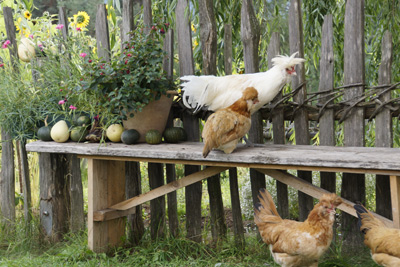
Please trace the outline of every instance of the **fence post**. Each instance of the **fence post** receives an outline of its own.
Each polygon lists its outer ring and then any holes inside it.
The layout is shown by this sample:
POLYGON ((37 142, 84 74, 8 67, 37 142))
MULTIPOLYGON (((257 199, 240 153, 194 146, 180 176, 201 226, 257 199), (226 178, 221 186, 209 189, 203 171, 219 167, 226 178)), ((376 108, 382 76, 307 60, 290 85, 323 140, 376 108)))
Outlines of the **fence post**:
MULTIPOLYGON (((252 1, 248 0, 244 0, 242 4, 241 13, 241 38, 243 45, 243 49, 245 69, 245 73, 254 73, 259 71, 258 49, 259 39, 260 39, 259 26, 255 13, 252 1)), ((249 140, 254 143, 263 143, 263 127, 261 112, 257 111, 252 115, 251 122, 251 128, 249 132, 249 140)), ((250 176, 252 193, 253 203, 257 203, 258 201, 257 195, 260 188, 265 188, 266 186, 265 175, 253 169, 250 169, 250 176)))
MULTIPOLYGON (((13 142, 10 134, 5 129, 1 129, 2 151, 2 159, 1 157, 2 167, 0 177, 0 209, 1 221, 10 226, 14 224, 15 220, 15 176, 14 153, 13 142)), ((17 47, 15 35, 15 29, 12 11, 12 9, 8 7, 4 7, 3 10, 5 25, 7 36, 11 43, 9 50, 11 63, 14 68, 17 58, 17 47)))
MULTIPOLYGON (((334 87, 334 63, 333 40, 333 22, 332 15, 326 15, 324 18, 324 22, 322 28, 321 54, 320 59, 320 69, 319 92, 324 92, 331 93, 334 87)), ((319 135, 320 145, 329 146, 335 146, 335 127, 334 110, 330 108, 326 108, 321 115, 319 122, 319 127, 320 131, 319 135)), ((336 192, 336 174, 329 172, 320 172, 321 188, 325 189, 331 192, 336 192)), ((319 104, 324 105, 328 100, 330 98, 325 96, 326 94, 320 94, 319 104)))
MULTIPOLYGON (((289 33, 290 53, 299 52, 298 57, 304 58, 304 43, 301 4, 300 0, 291 0, 289 12, 289 33)), ((310 145, 308 113, 304 108, 300 108, 294 115, 295 139, 297 145, 310 145)), ((294 97, 294 101, 299 105, 303 105, 307 92, 305 84, 305 72, 304 63, 296 65, 297 76, 292 78, 292 89, 294 90, 303 83, 302 88, 294 97)), ((299 206, 299 218, 302 222, 307 218, 309 213, 313 207, 313 198, 301 192, 298 192, 299 206)), ((308 171, 298 171, 298 177, 308 182, 312 183, 312 173, 308 171)))
MULTIPOLYGON (((179 62, 180 70, 180 76, 189 75, 194 75, 194 65, 191 35, 191 30, 188 18, 185 11, 188 6, 188 0, 178 0, 176 8, 176 20, 178 39, 179 62)), ((201 207, 202 185, 201 181, 186 187, 185 186, 186 219, 187 237, 196 242, 201 242, 202 238, 201 233, 201 207)), ((188 136, 188 141, 199 141, 199 120, 187 112, 182 113, 183 119, 183 124, 188 136)), ((200 170, 199 166, 185 165, 185 176, 196 172, 200 170)))
MULTIPOLYGON (((344 85, 359 83, 365 84, 364 36, 364 0, 348 0, 346 3, 345 17, 344 50, 344 85)), ((365 136, 364 129, 364 109, 360 107, 354 107, 344 122, 344 144, 347 146, 364 146, 364 140, 365 136)), ((355 174, 343 173, 341 196, 353 202, 357 202, 365 203, 365 175, 361 174, 355 174)), ((363 237, 359 234, 359 230, 357 224, 357 219, 347 214, 343 214, 342 221, 342 227, 344 231, 344 240, 351 245, 362 244, 363 237)), ((364 86, 359 86, 345 90, 344 98, 350 104, 363 95, 364 90, 364 86)))
MULTIPOLYGON (((376 125, 375 142, 376 147, 393 147, 393 134, 391 110, 384 108, 376 116, 375 121, 376 125)), ((392 220, 391 196, 390 198, 390 181, 389 176, 380 175, 376 175, 376 212, 392 220)), ((382 55, 381 64, 379 70, 379 85, 389 85, 391 82, 391 78, 393 50, 392 35, 389 31, 386 31, 382 40, 382 55)), ((385 102, 391 100, 391 90, 380 97, 378 101, 385 102)))

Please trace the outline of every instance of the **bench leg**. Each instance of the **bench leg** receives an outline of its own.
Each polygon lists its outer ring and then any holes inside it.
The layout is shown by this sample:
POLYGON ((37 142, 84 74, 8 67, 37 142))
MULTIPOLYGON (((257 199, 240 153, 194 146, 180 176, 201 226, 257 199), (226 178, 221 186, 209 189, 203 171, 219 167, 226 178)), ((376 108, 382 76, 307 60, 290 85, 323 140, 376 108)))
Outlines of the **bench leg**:
POLYGON ((396 228, 400 228, 400 176, 390 176, 391 200, 392 198, 392 211, 394 227, 396 228))
POLYGON ((119 218, 107 221, 99 222, 93 220, 93 214, 95 211, 105 209, 124 200, 125 198, 125 161, 111 161, 105 160, 89 159, 88 162, 88 245, 91 250, 97 253, 101 252, 105 252, 111 247, 115 247, 121 245, 123 237, 125 233, 125 223, 124 218, 119 218))

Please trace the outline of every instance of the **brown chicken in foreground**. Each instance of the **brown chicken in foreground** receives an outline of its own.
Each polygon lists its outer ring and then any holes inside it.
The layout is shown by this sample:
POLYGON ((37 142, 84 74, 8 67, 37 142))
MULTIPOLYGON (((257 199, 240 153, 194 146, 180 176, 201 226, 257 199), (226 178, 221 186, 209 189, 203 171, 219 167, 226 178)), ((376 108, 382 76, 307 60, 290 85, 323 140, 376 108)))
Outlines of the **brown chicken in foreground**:
POLYGON ((318 266, 318 260, 329 247, 332 241, 333 231, 332 227, 334 222, 335 208, 342 203, 342 199, 335 194, 325 194, 320 198, 320 202, 314 206, 306 221, 299 222, 281 218, 277 211, 272 198, 268 191, 261 189, 258 196, 260 203, 255 204, 255 215, 254 219, 264 242, 269 245, 270 250, 275 262, 284 267, 307 266, 318 266))
POLYGON ((202 132, 202 137, 204 141, 203 155, 204 159, 214 147, 227 153, 231 153, 236 147, 239 140, 249 131, 251 124, 251 111, 255 104, 258 103, 258 91, 253 87, 248 87, 243 92, 242 97, 229 107, 221 109, 214 113, 207 119, 202 132))
POLYGON ((372 259, 378 264, 382 266, 393 267, 400 267, 400 229, 389 228, 381 221, 373 216, 366 208, 361 205, 353 205, 357 213, 359 220, 358 225, 359 223, 360 230, 364 235, 364 241, 365 245, 371 249, 372 259))

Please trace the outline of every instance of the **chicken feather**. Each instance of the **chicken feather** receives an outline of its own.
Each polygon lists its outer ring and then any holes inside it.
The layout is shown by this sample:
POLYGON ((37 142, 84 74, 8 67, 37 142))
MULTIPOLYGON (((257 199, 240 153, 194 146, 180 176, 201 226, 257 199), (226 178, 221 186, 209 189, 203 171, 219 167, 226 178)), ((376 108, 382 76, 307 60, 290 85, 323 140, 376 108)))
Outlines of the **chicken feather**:
POLYGON ((249 87, 243 92, 242 97, 229 107, 218 111, 212 114, 207 120, 203 129, 202 136, 205 144, 203 150, 203 155, 205 158, 214 147, 224 151, 226 153, 231 153, 236 147, 238 142, 249 130, 251 125, 250 112, 253 107, 258 101, 257 97, 258 93, 253 87, 249 87))
POLYGON ((358 204, 353 206, 357 213, 359 219, 358 223, 361 231, 364 235, 364 241, 365 245, 371 249, 372 259, 378 264, 382 266, 395 267, 400 267, 400 229, 389 228, 381 221, 377 218, 363 206, 358 204))
POLYGON ((269 70, 265 72, 246 74, 242 74, 230 75, 219 77, 211 75, 197 76, 190 75, 181 77, 181 80, 185 82, 181 84, 183 93, 182 98, 184 105, 189 108, 194 108, 196 112, 204 106, 213 112, 231 105, 242 96, 242 92, 248 87, 254 87, 258 92, 259 103, 253 108, 252 113, 256 111, 264 105, 270 102, 278 93, 286 83, 290 81, 290 77, 295 74, 294 66, 305 61, 301 58, 295 58, 297 52, 289 56, 278 56, 272 59, 274 66, 269 70))
POLYGON ((281 218, 277 211, 272 198, 268 191, 261 189, 258 196, 260 202, 255 205, 255 215, 254 220, 260 232, 262 238, 265 243, 269 245, 270 250, 275 262, 285 267, 306 266, 318 266, 318 260, 323 253, 329 248, 333 234, 332 226, 334 219, 335 208, 342 203, 342 199, 335 194, 325 194, 320 198, 320 202, 314 206, 306 221, 300 222, 281 218))

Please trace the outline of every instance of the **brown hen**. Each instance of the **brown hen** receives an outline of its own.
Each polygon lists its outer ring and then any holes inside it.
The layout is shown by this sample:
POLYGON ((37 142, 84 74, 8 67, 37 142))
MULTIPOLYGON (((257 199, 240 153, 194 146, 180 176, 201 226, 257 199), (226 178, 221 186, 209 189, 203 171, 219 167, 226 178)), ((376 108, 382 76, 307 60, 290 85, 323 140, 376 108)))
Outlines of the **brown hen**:
POLYGON ((284 267, 318 266, 318 260, 329 247, 332 241, 333 231, 332 227, 334 222, 335 208, 342 203, 342 199, 335 194, 325 194, 320 198, 320 202, 314 206, 305 222, 299 222, 281 218, 277 211, 272 198, 268 191, 261 188, 258 197, 260 202, 255 205, 255 220, 262 238, 265 243, 269 245, 270 250, 275 262, 284 267))
POLYGON ((249 131, 251 124, 251 111, 255 104, 258 103, 258 91, 253 87, 248 87, 243 92, 242 97, 229 107, 219 110, 211 115, 207 120, 202 131, 202 137, 205 144, 203 150, 203 157, 205 158, 214 147, 227 153, 231 153, 236 147, 239 140, 249 131))

